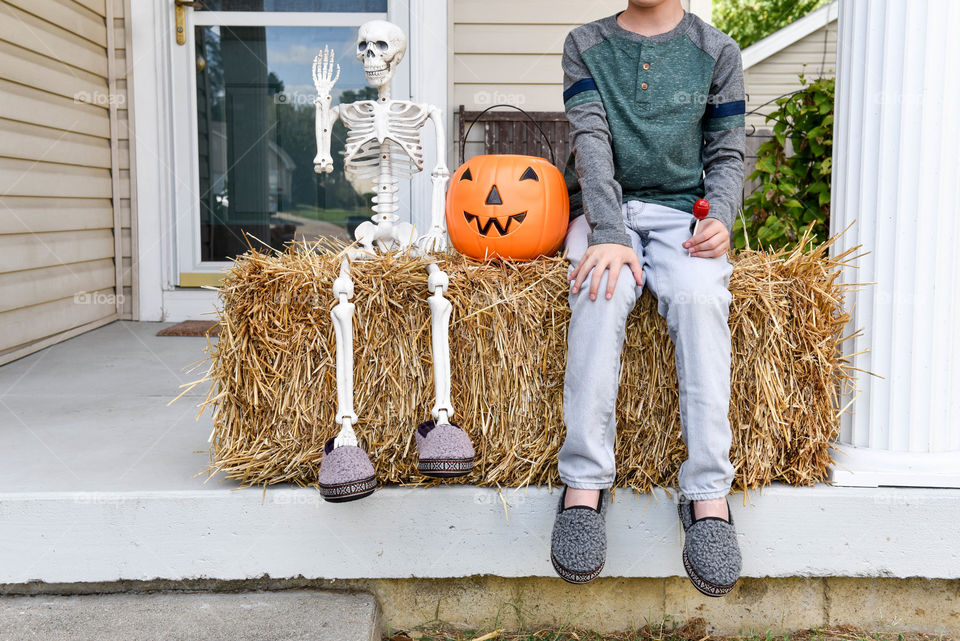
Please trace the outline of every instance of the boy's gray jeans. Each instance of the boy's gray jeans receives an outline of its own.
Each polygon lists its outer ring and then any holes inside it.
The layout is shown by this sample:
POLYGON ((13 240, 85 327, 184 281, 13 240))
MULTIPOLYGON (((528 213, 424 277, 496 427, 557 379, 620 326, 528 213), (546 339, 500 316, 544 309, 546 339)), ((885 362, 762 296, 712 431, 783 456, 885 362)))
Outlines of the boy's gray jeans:
MULTIPOLYGON (((691 214, 660 205, 633 200, 622 204, 623 219, 643 268, 643 282, 658 299, 658 312, 665 318, 675 350, 682 438, 688 449, 688 457, 680 466, 678 482, 680 491, 693 501, 727 496, 735 473, 728 456, 732 438, 728 417, 730 389, 731 342, 728 318, 730 301, 729 282, 732 266, 725 255, 717 258, 690 257, 681 243, 690 238, 694 219, 691 214)), ((611 299, 605 299, 608 272, 604 273, 595 301, 589 299, 589 275, 577 294, 568 294, 572 312, 569 328, 564 400, 565 441, 559 453, 558 469, 562 482, 572 488, 599 489, 612 487, 616 471, 614 454, 616 407, 622 349, 627 318, 642 290, 628 266, 623 266, 611 299)), ((587 248, 588 222, 583 214, 572 221, 564 244, 573 269, 587 248)))

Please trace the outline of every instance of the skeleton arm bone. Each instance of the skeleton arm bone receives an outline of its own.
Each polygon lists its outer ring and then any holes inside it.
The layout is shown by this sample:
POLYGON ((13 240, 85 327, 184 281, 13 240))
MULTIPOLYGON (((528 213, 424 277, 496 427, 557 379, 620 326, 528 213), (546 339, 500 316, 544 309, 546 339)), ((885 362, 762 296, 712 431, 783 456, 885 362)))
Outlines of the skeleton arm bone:
POLYGON ((318 152, 314 160, 315 173, 330 173, 334 170, 331 152, 331 136, 333 125, 339 117, 339 106, 329 108, 329 95, 325 106, 321 105, 320 99, 317 100, 316 132, 318 152))
POLYGON ((445 192, 450 173, 445 163, 446 145, 441 110, 431 104, 430 108, 429 119, 433 122, 437 141, 437 164, 430 175, 433 187, 431 202, 431 226, 428 232, 418 240, 418 246, 425 251, 444 251, 446 247, 445 206, 445 192))
POLYGON ((339 116, 339 105, 331 108, 332 97, 331 92, 333 86, 339 77, 340 71, 339 64, 335 63, 334 53, 325 46, 323 51, 316 56, 313 65, 313 76, 318 96, 315 100, 316 110, 315 127, 318 151, 314 161, 314 168, 316 173, 331 173, 333 169, 333 160, 331 154, 331 141, 333 125, 339 116), (336 64, 336 76, 333 75, 333 68, 336 64))

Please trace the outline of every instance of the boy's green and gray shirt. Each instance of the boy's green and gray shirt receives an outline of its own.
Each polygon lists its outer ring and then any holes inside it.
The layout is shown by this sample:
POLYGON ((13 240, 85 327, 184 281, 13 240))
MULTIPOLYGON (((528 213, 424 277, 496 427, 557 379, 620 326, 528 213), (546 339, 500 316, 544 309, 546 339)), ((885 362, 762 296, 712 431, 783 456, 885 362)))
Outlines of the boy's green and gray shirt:
POLYGON ((745 102, 741 53, 734 40, 688 11, 673 30, 653 36, 644 36, 620 27, 615 14, 574 28, 566 37, 562 59, 565 110, 570 124, 571 151, 564 172, 571 200, 571 218, 585 213, 591 228, 589 244, 616 243, 632 246, 622 219, 621 204, 630 200, 652 202, 692 213, 693 202, 704 196, 711 202, 710 215, 731 230, 742 196, 744 170, 745 102))

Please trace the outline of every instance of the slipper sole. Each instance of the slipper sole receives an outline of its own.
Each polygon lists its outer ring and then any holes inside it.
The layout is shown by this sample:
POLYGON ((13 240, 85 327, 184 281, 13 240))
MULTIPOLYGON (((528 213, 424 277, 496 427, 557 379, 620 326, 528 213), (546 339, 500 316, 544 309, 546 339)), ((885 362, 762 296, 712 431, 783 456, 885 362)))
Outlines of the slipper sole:
POLYGON ((601 563, 599 567, 589 572, 575 572, 567 569, 559 563, 551 551, 551 562, 558 576, 568 582, 575 584, 584 584, 596 578, 603 569, 605 562, 601 563))
POLYGON ((361 480, 338 484, 319 484, 319 489, 322 496, 327 502, 346 502, 363 498, 371 494, 376 488, 377 483, 375 475, 361 480))
POLYGON ((688 558, 686 549, 684 548, 682 555, 683 564, 689 579, 696 589, 707 596, 716 597, 721 597, 731 592, 737 582, 724 586, 714 584, 700 577, 693 568, 688 558))
POLYGON ((466 459, 421 459, 418 464, 418 471, 423 475, 441 478, 448 478, 461 476, 469 474, 472 470, 474 465, 474 458, 466 459))

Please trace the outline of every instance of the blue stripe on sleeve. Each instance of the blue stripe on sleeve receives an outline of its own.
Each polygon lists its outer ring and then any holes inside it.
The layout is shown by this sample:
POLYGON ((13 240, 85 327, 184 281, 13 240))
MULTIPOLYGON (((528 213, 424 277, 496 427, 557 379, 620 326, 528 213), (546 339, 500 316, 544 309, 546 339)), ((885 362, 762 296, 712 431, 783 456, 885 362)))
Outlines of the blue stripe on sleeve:
POLYGON ((592 89, 596 91, 597 87, 595 82, 592 78, 588 77, 579 80, 572 84, 568 89, 563 92, 563 101, 565 102, 575 95, 592 89))
POLYGON ((745 100, 740 100, 719 104, 711 104, 707 106, 706 114, 708 118, 718 118, 741 114, 745 114, 745 100))

